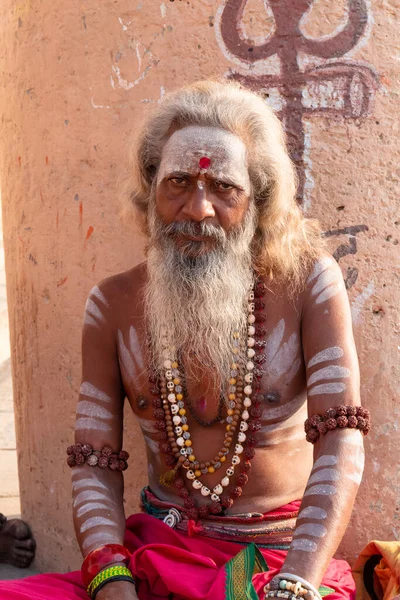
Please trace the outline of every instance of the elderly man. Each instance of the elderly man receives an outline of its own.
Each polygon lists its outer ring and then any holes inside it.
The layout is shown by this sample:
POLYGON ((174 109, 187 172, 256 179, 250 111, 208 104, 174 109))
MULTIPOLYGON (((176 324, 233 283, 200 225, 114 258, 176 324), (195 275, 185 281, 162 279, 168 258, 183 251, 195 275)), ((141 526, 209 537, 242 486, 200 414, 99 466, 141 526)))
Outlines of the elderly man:
MULTIPOLYGON (((332 598, 352 598, 355 588, 347 563, 331 560, 347 526, 363 469, 363 435, 369 430, 369 412, 360 407, 358 366, 347 296, 339 266, 323 248, 318 224, 303 217, 295 201, 295 178, 280 123, 261 98, 235 84, 199 82, 167 96, 141 128, 134 154, 128 201, 135 206, 148 241, 146 262, 127 272, 105 280, 91 291, 86 307, 83 337, 83 377, 77 409, 76 444, 68 448, 68 463, 72 468, 74 522, 83 557, 82 575, 42 576, 10 589, 10 598, 50 599, 50 586, 57 587, 57 598, 85 598, 87 593, 97 600, 159 600, 163 599, 212 600, 255 598, 315 599, 330 593, 332 598), (138 420, 146 442, 149 484, 142 492, 143 513, 125 520, 123 501, 123 475, 129 455, 122 449, 123 403, 126 396, 138 420)), ((138 458, 135 454, 128 462, 135 471, 138 458)))

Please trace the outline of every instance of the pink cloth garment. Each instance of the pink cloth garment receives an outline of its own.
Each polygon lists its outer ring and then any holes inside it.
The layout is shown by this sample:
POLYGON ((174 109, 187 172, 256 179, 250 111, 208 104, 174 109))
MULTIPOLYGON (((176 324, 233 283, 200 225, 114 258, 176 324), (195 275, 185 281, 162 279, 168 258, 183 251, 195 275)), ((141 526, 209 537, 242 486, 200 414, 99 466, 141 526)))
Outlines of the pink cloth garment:
MULTIPOLYGON (((227 590, 226 576, 227 572, 226 565, 247 546, 234 542, 217 540, 198 535, 191 536, 175 530, 153 516, 146 514, 137 514, 128 518, 125 540, 125 544, 133 554, 130 567, 136 579, 139 600, 230 600, 231 596, 227 590)), ((18 580, 0 582, 0 600, 87 600, 87 595, 79 571, 63 575, 59 574, 45 574, 18 580)), ((349 565, 344 561, 332 559, 322 583, 336 591, 328 596, 329 600, 355 600, 355 586, 349 565)), ((286 551, 265 549, 260 550, 270 570, 253 576, 252 581, 259 598, 263 598, 263 586, 280 570, 286 555, 286 551)), ((255 598, 244 592, 240 599, 255 598)))

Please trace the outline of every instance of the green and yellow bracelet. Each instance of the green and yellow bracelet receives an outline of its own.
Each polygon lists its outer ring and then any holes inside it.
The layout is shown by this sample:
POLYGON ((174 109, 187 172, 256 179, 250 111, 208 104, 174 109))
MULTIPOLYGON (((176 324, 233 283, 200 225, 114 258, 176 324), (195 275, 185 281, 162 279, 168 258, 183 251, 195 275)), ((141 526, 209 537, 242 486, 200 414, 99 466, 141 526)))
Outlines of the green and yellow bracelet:
POLYGON ((94 600, 97 594, 103 586, 112 581, 129 581, 134 584, 135 584, 131 571, 125 566, 113 566, 103 570, 96 575, 87 588, 87 592, 90 597, 94 600))

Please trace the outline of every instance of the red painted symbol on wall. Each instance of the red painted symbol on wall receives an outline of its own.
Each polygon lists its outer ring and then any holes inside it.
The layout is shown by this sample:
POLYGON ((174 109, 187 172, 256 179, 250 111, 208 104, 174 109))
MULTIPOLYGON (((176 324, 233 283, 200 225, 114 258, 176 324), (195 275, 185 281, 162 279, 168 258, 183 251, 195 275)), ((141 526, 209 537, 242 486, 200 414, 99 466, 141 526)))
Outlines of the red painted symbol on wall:
POLYGON ((271 10, 275 23, 275 32, 260 45, 251 44, 241 30, 243 16, 248 0, 226 0, 219 9, 216 21, 217 36, 222 50, 227 58, 241 67, 237 72, 233 70, 228 77, 239 81, 251 88, 266 91, 273 89, 280 95, 280 115, 285 125, 292 157, 298 168, 299 184, 298 199, 303 202, 306 180, 305 143, 304 117, 317 114, 326 116, 341 115, 346 118, 359 119, 369 114, 374 93, 377 87, 377 75, 373 68, 360 62, 347 59, 337 60, 351 51, 365 34, 368 21, 367 0, 348 0, 347 22, 335 35, 319 39, 306 38, 301 31, 301 21, 313 4, 313 0, 264 0, 264 5, 271 10), (263 66, 261 61, 273 58, 278 59, 278 74, 268 72, 268 66, 263 66), (306 67, 310 62, 315 64, 311 67, 306 67), (300 67, 301 61, 306 66, 300 67))

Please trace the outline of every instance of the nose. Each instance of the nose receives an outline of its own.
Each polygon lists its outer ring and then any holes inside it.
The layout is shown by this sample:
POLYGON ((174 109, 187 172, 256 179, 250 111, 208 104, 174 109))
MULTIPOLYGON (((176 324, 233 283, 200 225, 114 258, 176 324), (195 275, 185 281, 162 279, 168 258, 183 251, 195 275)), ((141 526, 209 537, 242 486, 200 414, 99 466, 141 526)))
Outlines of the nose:
POLYGON ((214 208, 208 197, 207 191, 205 187, 197 187, 193 190, 183 208, 183 213, 186 219, 196 222, 201 222, 207 218, 211 218, 215 216, 214 208))

